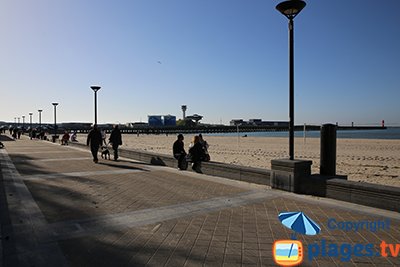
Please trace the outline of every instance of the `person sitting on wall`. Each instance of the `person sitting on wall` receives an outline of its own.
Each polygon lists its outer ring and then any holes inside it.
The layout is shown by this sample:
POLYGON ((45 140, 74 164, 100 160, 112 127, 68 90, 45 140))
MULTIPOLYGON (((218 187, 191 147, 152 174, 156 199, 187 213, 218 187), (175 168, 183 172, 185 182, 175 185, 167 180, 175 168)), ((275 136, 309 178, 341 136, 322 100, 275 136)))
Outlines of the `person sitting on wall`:
POLYGON ((204 160, 205 156, 205 152, 202 145, 200 141, 200 138, 197 134, 195 137, 194 135, 193 141, 189 150, 189 154, 191 155, 192 161, 192 168, 195 172, 200 173, 202 173, 201 166, 201 161, 204 160))
POLYGON ((186 170, 188 165, 185 159, 186 155, 186 152, 184 148, 184 141, 183 143, 184 138, 182 134, 178 134, 177 139, 174 143, 173 146, 173 154, 174 158, 178 160, 178 169, 182 170, 186 170))
POLYGON ((64 135, 62 137, 61 141, 61 145, 68 145, 68 144, 70 137, 69 133, 66 131, 65 131, 64 135))

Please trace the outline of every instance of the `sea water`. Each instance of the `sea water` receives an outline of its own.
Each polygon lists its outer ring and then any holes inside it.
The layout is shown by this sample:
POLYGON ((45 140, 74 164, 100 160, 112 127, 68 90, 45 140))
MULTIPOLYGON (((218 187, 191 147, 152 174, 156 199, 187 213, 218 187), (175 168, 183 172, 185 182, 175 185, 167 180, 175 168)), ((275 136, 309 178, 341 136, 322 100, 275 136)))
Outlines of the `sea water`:
MULTIPOLYGON (((400 127, 389 127, 384 130, 379 129, 377 130, 337 130, 337 138, 363 139, 396 139, 400 140, 400 127)), ((250 137, 289 137, 289 132, 240 132, 239 135, 244 136, 246 135, 250 137)), ((307 138, 320 138, 320 131, 306 131, 305 134, 307 138)), ((207 134, 214 136, 236 136, 239 134, 236 132, 234 133, 229 133, 207 134)), ((304 131, 295 131, 295 137, 304 137, 304 131)))

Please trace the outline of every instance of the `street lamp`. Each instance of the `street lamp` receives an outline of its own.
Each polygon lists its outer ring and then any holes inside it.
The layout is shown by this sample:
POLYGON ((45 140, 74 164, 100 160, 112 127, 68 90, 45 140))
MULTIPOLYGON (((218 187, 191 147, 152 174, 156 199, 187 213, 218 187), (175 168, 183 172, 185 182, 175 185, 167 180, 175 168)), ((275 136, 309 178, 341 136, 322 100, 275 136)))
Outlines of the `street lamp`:
POLYGON ((44 110, 38 110, 39 114, 39 128, 41 131, 41 112, 44 110))
POLYGON ((56 106, 59 104, 55 102, 51 104, 54 106, 54 128, 53 143, 54 143, 56 139, 56 132, 57 134, 56 125, 56 106))
POLYGON ((94 111, 95 119, 94 124, 97 125, 97 91, 100 90, 101 87, 96 85, 92 85, 90 88, 94 91, 94 111))
POLYGON ((33 113, 31 112, 29 113, 30 117, 30 138, 32 141, 32 132, 33 134, 32 127, 32 117, 33 113))
POLYGON ((290 0, 279 3, 276 7, 276 9, 289 19, 289 81, 289 120, 290 118, 289 127, 289 156, 290 160, 294 160, 294 25, 293 20, 307 4, 303 1, 299 0, 290 0))
POLYGON ((24 132, 25 124, 25 117, 23 114, 22 119, 22 129, 24 132))

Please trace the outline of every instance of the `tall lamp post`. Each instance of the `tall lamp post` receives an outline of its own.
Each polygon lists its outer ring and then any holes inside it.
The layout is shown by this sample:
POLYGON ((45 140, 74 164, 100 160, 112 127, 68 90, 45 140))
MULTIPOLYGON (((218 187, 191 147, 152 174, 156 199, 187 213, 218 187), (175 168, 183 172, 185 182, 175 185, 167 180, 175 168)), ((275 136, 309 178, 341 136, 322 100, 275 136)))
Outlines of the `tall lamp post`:
POLYGON ((23 114, 22 119, 22 129, 24 132, 25 124, 25 117, 23 114))
POLYGON ((30 131, 29 136, 30 134, 30 138, 32 141, 32 132, 33 134, 32 125, 32 117, 33 113, 31 112, 29 113, 30 119, 30 131))
POLYGON ((54 102, 54 103, 51 104, 54 106, 54 128, 53 143, 54 143, 56 139, 56 132, 57 134, 56 126, 57 128, 56 123, 56 108, 58 104, 59 103, 54 102))
POLYGON ((97 125, 97 91, 100 90, 101 87, 96 85, 92 85, 90 88, 94 91, 94 116, 95 114, 94 119, 94 124, 97 125))
POLYGON ((44 110, 38 110, 39 114, 39 128, 41 131, 41 112, 44 110))
POLYGON ((290 118, 289 127, 289 156, 290 160, 294 160, 294 25, 293 20, 301 11, 306 5, 305 1, 299 0, 290 0, 279 3, 276 7, 276 9, 289 19, 289 81, 289 120, 290 118))

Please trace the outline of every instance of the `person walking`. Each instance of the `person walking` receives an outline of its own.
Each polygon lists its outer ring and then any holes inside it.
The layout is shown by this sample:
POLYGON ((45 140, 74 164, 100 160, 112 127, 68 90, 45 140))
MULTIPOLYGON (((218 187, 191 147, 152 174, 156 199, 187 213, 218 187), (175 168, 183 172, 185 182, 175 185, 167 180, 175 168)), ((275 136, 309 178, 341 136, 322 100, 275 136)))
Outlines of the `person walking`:
POLYGON ((117 161, 118 159, 118 146, 122 145, 122 138, 121 133, 119 129, 118 125, 115 125, 110 135, 109 141, 112 145, 112 148, 114 152, 114 161, 117 161))
POLYGON ((89 133, 87 137, 87 145, 88 147, 90 143, 90 147, 93 158, 93 162, 96 163, 98 163, 98 158, 97 156, 99 148, 102 142, 102 139, 101 132, 98 130, 97 125, 94 125, 92 130, 89 133))
POLYGON ((183 143, 184 138, 182 134, 178 134, 177 139, 174 143, 173 146, 173 154, 174 158, 178 160, 178 169, 181 170, 186 170, 188 166, 188 165, 185 158, 187 153, 186 152, 184 148, 184 141, 183 143))
POLYGON ((192 168, 195 172, 200 173, 202 173, 201 168, 201 162, 204 158, 205 153, 202 145, 200 142, 200 138, 197 134, 195 137, 194 135, 193 141, 189 150, 189 154, 191 155, 192 161, 192 168))

